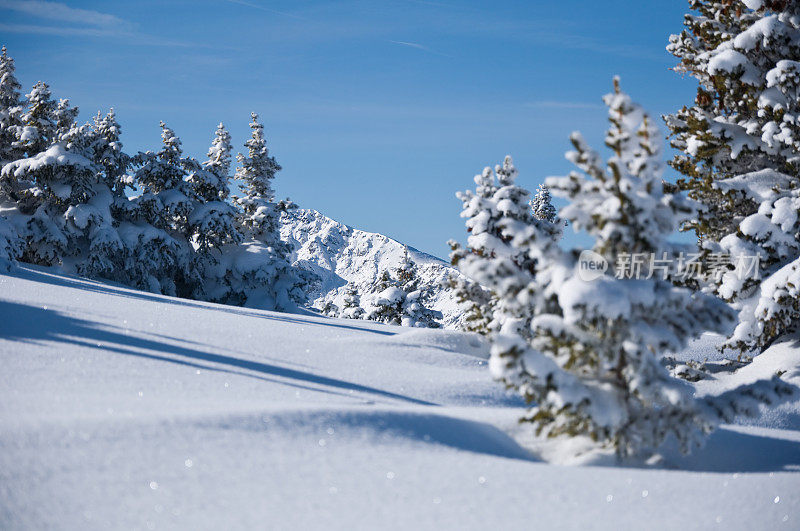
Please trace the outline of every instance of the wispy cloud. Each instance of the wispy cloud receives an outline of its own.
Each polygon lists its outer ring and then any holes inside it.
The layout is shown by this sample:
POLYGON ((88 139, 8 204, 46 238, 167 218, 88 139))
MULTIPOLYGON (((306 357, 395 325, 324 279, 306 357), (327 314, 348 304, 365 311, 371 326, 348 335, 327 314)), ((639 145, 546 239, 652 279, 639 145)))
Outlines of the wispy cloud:
POLYGON ((114 15, 92 10, 73 8, 61 3, 38 0, 0 0, 0 10, 10 10, 26 14, 33 18, 57 21, 61 23, 55 26, 27 23, 0 23, 0 32, 68 37, 112 38, 121 39, 132 44, 147 46, 163 46, 193 48, 221 48, 209 44, 186 42, 164 38, 139 32, 134 24, 114 15))
POLYGON ((576 101, 541 100, 530 102, 523 104, 527 107, 538 108, 563 109, 597 109, 605 107, 600 103, 596 103, 576 101))
POLYGON ((390 40, 389 42, 400 45, 407 46, 415 48, 422 50, 429 51, 426 47, 418 43, 408 42, 404 41, 400 41, 390 40))
POLYGON ((38 0, 0 0, 0 9, 12 10, 48 20, 55 20, 60 22, 81 24, 89 26, 111 28, 130 27, 130 24, 117 16, 92 10, 73 8, 61 3, 38 0))
POLYGON ((292 13, 274 9, 256 3, 243 0, 226 0, 230 3, 236 4, 280 15, 301 20, 309 20, 303 17, 292 13))
POLYGON ((413 48, 430 53, 441 56, 445 57, 452 58, 452 56, 444 53, 433 50, 421 44, 412 42, 392 40, 389 40, 390 43, 413 48))
MULTIPOLYGON (((118 38, 123 39, 133 44, 145 46, 163 46, 185 48, 212 48, 217 49, 221 47, 208 44, 187 42, 165 39, 156 36, 135 32, 82 27, 59 27, 23 24, 8 24, 0 23, 0 32, 27 34, 52 35, 66 37, 79 36, 101 38, 118 38)), ((226 49, 235 49, 229 47, 226 49)))
POLYGON ((45 26, 26 24, 8 24, 0 23, 0 31, 11 33, 34 34, 46 35, 69 36, 79 36, 102 37, 112 36, 115 32, 108 30, 93 28, 69 27, 59 27, 45 26))

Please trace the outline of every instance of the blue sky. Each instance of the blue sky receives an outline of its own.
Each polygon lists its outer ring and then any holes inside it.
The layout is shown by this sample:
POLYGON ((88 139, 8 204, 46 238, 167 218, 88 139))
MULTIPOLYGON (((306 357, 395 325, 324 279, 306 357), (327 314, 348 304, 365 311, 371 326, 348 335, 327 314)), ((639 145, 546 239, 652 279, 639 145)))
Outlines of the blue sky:
POLYGON ((17 74, 25 89, 40 79, 49 83, 57 97, 68 97, 85 118, 113 106, 122 125, 125 149, 132 152, 159 146, 159 120, 165 120, 181 138, 187 153, 203 158, 218 122, 227 124, 238 150, 247 137, 250 111, 261 113, 272 152, 284 168, 275 183, 279 195, 353 226, 388 235, 430 253, 446 258, 448 238, 465 238, 456 191, 471 187, 473 174, 511 153, 521 173, 519 183, 533 190, 546 176, 566 174, 572 169, 563 157, 571 130, 580 130, 599 150, 607 123, 601 97, 610 90, 612 75, 621 75, 623 88, 655 115, 671 112, 692 101, 696 84, 669 70, 676 62, 664 49, 670 33, 680 32, 687 3, 677 0, 458 1, 390 0, 355 1, 259 0, 87 2, 0 1, 0 38, 17 62, 17 74))

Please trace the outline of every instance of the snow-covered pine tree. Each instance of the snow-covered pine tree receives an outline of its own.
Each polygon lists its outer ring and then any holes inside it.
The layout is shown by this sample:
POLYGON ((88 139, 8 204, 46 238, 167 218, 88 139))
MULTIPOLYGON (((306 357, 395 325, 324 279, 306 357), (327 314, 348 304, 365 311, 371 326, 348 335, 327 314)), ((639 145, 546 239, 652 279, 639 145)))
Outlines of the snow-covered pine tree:
POLYGON ((275 205, 275 196, 273 182, 281 167, 269 152, 264 134, 263 127, 256 113, 251 113, 251 138, 246 141, 245 146, 248 150, 248 155, 238 154, 237 159, 241 165, 236 172, 236 178, 243 183, 245 195, 237 201, 244 211, 241 223, 260 241, 269 245, 276 245, 284 250, 278 236, 278 214, 275 205))
POLYGON ((330 300, 325 300, 319 312, 323 315, 331 317, 339 317, 339 309, 337 305, 330 300))
POLYGON ((291 247, 280 239, 280 207, 275 201, 273 181, 281 167, 269 153, 262 125, 256 113, 251 113, 251 137, 245 144, 248 151, 247 155, 239 154, 237 158, 240 164, 235 176, 241 182, 245 195, 235 200, 242 210, 240 218, 244 242, 230 257, 231 264, 224 265, 233 276, 229 279, 230 291, 227 298, 235 303, 253 305, 264 308, 279 309, 290 309, 305 301, 307 288, 315 279, 315 274, 291 266, 291 247))
POLYGON ((187 234, 189 225, 188 218, 194 206, 192 201, 193 191, 186 180, 188 173, 186 169, 187 163, 184 157, 180 140, 170 128, 162 121, 160 125, 161 129, 162 147, 156 152, 149 151, 136 156, 137 167, 134 177, 141 194, 134 198, 140 217, 155 227, 177 234, 187 234))
MULTIPOLYGON (((733 316, 721 301, 674 286, 657 274, 642 278, 616 277, 607 272, 594 280, 583 279, 574 253, 565 252, 530 218, 509 215, 498 225, 502 227, 490 253, 466 253, 458 263, 465 273, 498 294, 502 312, 509 314, 500 330, 489 335, 492 344, 490 366, 494 376, 535 405, 527 418, 540 434, 551 436, 584 436, 614 447, 619 456, 646 455, 655 451, 671 433, 685 451, 721 422, 728 422, 733 414, 747 413, 758 400, 774 404, 796 394, 796 389, 777 378, 733 390, 716 397, 693 398, 689 384, 671 377, 658 359, 665 353, 679 351, 689 339, 707 330, 721 330, 733 316), (518 329, 513 322, 520 315, 532 315, 532 334, 518 329), (522 268, 512 257, 524 256, 531 268, 522 268)), ((577 132, 571 136, 575 150, 567 156, 583 172, 545 181, 554 194, 570 201, 560 215, 595 238, 594 252, 613 264, 624 253, 652 253, 658 257, 668 246, 666 239, 684 215, 685 203, 667 193, 654 171, 659 162, 642 160, 655 138, 643 134, 637 143, 635 133, 649 128, 640 109, 615 85, 615 92, 606 97, 611 125, 606 141, 615 153, 605 165, 577 132)), ((500 210, 515 214, 517 209, 502 203, 510 195, 499 192, 494 193, 500 210)), ((468 226, 490 227, 473 222, 471 201, 466 202, 468 226)), ((470 240, 481 246, 489 237, 473 230, 470 240)), ((508 187, 515 181, 506 174, 501 178, 508 187)), ((480 178, 477 183, 483 187, 488 179, 480 178)))
MULTIPOLYGON (((133 157, 124 152, 121 137, 121 127, 112 108, 105 116, 99 113, 94 117, 90 128, 83 128, 88 137, 85 141, 96 170, 96 179, 93 185, 95 193, 91 202, 95 210, 93 218, 98 224, 84 226, 84 231, 93 235, 85 262, 79 266, 81 274, 94 277, 101 276, 141 289, 156 292, 175 294, 174 276, 178 266, 178 257, 183 250, 178 241, 168 234, 167 229, 154 227, 145 218, 155 221, 160 208, 152 196, 148 202, 141 197, 151 184, 142 167, 153 154, 143 154, 133 157), (140 195, 130 200, 125 193, 127 187, 139 188, 140 195), (131 168, 138 170, 134 175, 127 175, 131 168)), ((162 220, 162 227, 166 227, 168 220, 162 220)))
POLYGON ((23 147, 27 157, 5 164, 2 170, 2 179, 13 192, 17 208, 22 214, 30 216, 27 225, 27 244, 22 257, 24 261, 44 265, 62 264, 65 258, 78 254, 78 249, 70 243, 71 236, 68 224, 76 210, 72 207, 86 203, 93 195, 94 166, 88 155, 84 131, 69 120, 74 116, 68 105, 59 105, 52 98, 46 83, 38 82, 27 97, 27 105, 21 117, 24 124, 17 144, 23 147))
POLYGON ((215 131, 214 138, 207 154, 208 159, 204 162, 203 166, 210 174, 198 176, 207 179, 190 179, 194 184, 196 192, 207 202, 223 200, 227 199, 230 193, 229 183, 230 179, 231 154, 232 148, 230 135, 223 123, 219 123, 215 131))
POLYGON ((22 123, 20 117, 22 111, 21 86, 15 76, 15 68, 14 59, 7 55, 7 50, 4 45, 0 53, 0 167, 7 162, 22 158, 23 152, 14 146, 20 132, 22 123))
POLYGON ((54 113, 55 131, 55 141, 69 141, 69 138, 75 136, 76 121, 80 110, 76 107, 71 106, 69 99, 63 98, 58 100, 54 113))
POLYGON ((501 329, 527 337, 530 333, 531 308, 513 302, 528 297, 536 260, 526 250, 515 245, 513 240, 520 233, 536 232, 536 237, 545 238, 550 242, 543 247, 556 244, 552 231, 552 224, 534 219, 529 203, 530 193, 516 184, 517 171, 510 156, 506 156, 502 165, 497 165, 494 170, 488 166, 481 174, 475 176, 476 190, 456 193, 463 206, 461 217, 467 218, 466 224, 469 234, 466 250, 457 244, 452 244, 451 262, 467 276, 492 292, 498 299, 491 304, 494 310, 489 327, 496 331, 501 329), (495 287, 502 283, 501 291, 495 287))
MULTIPOLYGON (((450 290, 461 307, 461 317, 458 324, 459 329, 484 335, 489 333, 492 327, 494 310, 497 302, 496 298, 489 290, 485 289, 477 283, 461 275, 453 274, 446 279, 442 288, 450 290)), ((456 241, 450 240, 451 248, 457 245, 456 241)))
POLYGON ((409 255, 406 246, 403 257, 396 268, 382 271, 367 290, 367 310, 364 318, 389 324, 416 327, 440 328, 440 324, 437 320, 442 317, 440 312, 428 308, 431 291, 430 286, 423 286, 419 277, 417 267, 409 255))
POLYGON ((193 295, 197 298, 203 298, 214 301, 224 301, 229 294, 232 272, 227 269, 227 261, 221 259, 224 253, 235 248, 243 239, 239 226, 238 211, 232 204, 227 201, 230 191, 231 137, 221 122, 216 129, 214 138, 207 154, 208 159, 201 164, 193 164, 189 170, 187 180, 192 188, 195 205, 189 219, 189 231, 186 235, 196 249, 194 256, 197 269, 203 277, 202 289, 193 295))
MULTIPOLYGON (((452 241, 451 261, 467 277, 492 293, 492 317, 485 317, 487 334, 492 346, 491 368, 494 376, 510 388, 516 389, 529 401, 539 400, 546 393, 547 377, 541 378, 527 366, 524 360, 526 353, 532 351, 530 322, 536 313, 547 313, 558 309, 556 302, 550 303, 543 293, 547 281, 539 275, 538 265, 547 255, 554 254, 556 259, 560 257, 556 244, 542 223, 534 218, 528 204, 528 192, 516 185, 517 171, 508 171, 514 166, 511 157, 506 156, 503 166, 487 167, 475 177, 476 191, 457 192, 456 196, 462 201, 462 218, 466 218, 466 226, 469 234, 466 249, 452 241)), ((476 299, 475 304, 480 305, 481 301, 476 299)))
POLYGON ((157 228, 142 220, 137 218, 134 204, 134 210, 130 211, 131 217, 128 221, 120 221, 118 232, 124 244, 124 254, 123 265, 120 271, 119 281, 138 289, 171 295, 177 295, 176 282, 177 272, 186 262, 186 247, 178 240, 172 237, 166 230, 157 228))
POLYGON ((551 194, 547 186, 541 184, 538 188, 536 193, 531 201, 531 206, 533 217, 541 221, 546 221, 550 223, 555 223, 557 218, 557 213, 555 208, 552 204, 551 194))
POLYGON ((717 293, 727 300, 734 301, 739 311, 739 324, 725 346, 741 353, 760 352, 781 336, 797 330, 800 326, 800 191, 798 178, 769 169, 717 182, 717 187, 737 192, 759 204, 758 211, 744 218, 736 231, 724 237, 719 243, 722 249, 736 259, 736 269, 724 272, 718 280, 717 293))
MULTIPOLYGON (((57 104, 53 99, 48 86, 40 81, 34 85, 33 89, 26 96, 25 106, 18 112, 20 125, 12 128, 14 139, 11 146, 11 151, 17 158, 13 160, 20 161, 26 157, 33 157, 46 150, 56 140, 55 111, 57 104)), ((17 204, 21 211, 28 214, 33 213, 41 203, 40 196, 40 184, 25 179, 21 172, 3 172, 3 188, 17 204)))
POLYGON ((547 186, 542 183, 531 201, 532 216, 538 221, 538 225, 540 229, 550 234, 551 238, 556 241, 561 240, 566 223, 557 216, 557 212, 551 201, 551 195, 547 186))
POLYGON ((442 316, 440 312, 428 308, 431 291, 431 287, 422 285, 416 264, 409 255, 407 246, 404 246, 404 257, 395 271, 398 286, 403 293, 401 307, 402 314, 401 321, 402 326, 436 328, 442 327, 438 321, 442 316))
POLYGON ((361 319, 365 312, 361 306, 360 295, 357 286, 352 283, 348 283, 345 288, 345 292, 343 301, 343 305, 339 316, 344 318, 353 319, 361 319))
MULTIPOLYGON (((31 214, 27 224, 27 243, 22 257, 27 261, 47 265, 59 264, 69 271, 92 277, 107 277, 119 267, 122 244, 113 225, 113 221, 109 207, 112 201, 110 192, 103 182, 100 168, 94 161, 94 132, 89 125, 79 126, 74 122, 79 110, 70 106, 68 100, 60 100, 54 107, 44 100, 44 93, 40 92, 31 104, 37 106, 36 114, 51 108, 52 116, 39 114, 36 122, 42 124, 55 124, 49 136, 52 144, 44 151, 10 163, 4 167, 4 175, 15 178, 17 186, 24 182, 25 188, 18 187, 16 207, 23 214, 31 214)), ((49 135, 40 135, 39 139, 46 139, 49 135)), ((28 114, 35 114, 29 107, 28 114)))
POLYGON ((680 195, 667 192, 671 188, 661 180, 663 164, 660 160, 659 136, 652 121, 630 97, 620 90, 619 79, 614 78, 614 92, 605 96, 604 101, 609 108, 610 126, 605 139, 606 146, 614 151, 614 157, 609 161, 607 172, 599 155, 589 147, 579 133, 574 133, 570 139, 576 150, 568 153, 568 159, 584 173, 572 172, 567 179, 548 180, 547 184, 555 195, 571 198, 571 204, 561 210, 561 215, 572 222, 575 230, 585 230, 597 238, 600 246, 594 250, 603 255, 613 264, 617 256, 636 253, 647 253, 664 245, 665 235, 672 232, 676 217, 684 218, 694 213, 693 205, 680 195), (603 200, 604 212, 597 208, 599 197, 603 200))
POLYGON ((114 197, 110 188, 106 183, 107 177, 95 148, 99 148, 96 129, 90 124, 79 126, 73 122, 78 110, 69 107, 67 100, 61 100, 59 122, 59 143, 65 145, 68 152, 82 155, 92 162, 93 175, 89 181, 87 193, 71 203, 64 214, 65 222, 65 229, 72 255, 69 267, 81 275, 96 278, 100 277, 116 279, 122 265, 124 254, 123 243, 118 234, 112 212, 114 197))
POLYGON ((727 344, 740 352, 761 351, 777 338, 797 328, 800 318, 796 272, 800 267, 800 231, 797 223, 800 145, 800 4, 781 0, 749 0, 725 2, 692 0, 683 33, 671 36, 668 50, 681 60, 676 71, 695 77, 699 83, 695 104, 665 118, 673 136, 672 145, 682 151, 671 164, 686 176, 678 184, 706 207, 687 225, 696 231, 706 253, 728 253, 737 269, 711 279, 718 294, 741 309, 740 324, 727 344), (747 272, 743 262, 760 255, 756 268, 747 272))
POLYGON ((149 278, 140 274, 145 266, 132 264, 133 258, 142 252, 134 247, 141 245, 139 238, 143 230, 153 236, 156 230, 138 221, 137 204, 129 200, 125 193, 128 187, 135 187, 135 179, 127 174, 134 163, 134 158, 124 152, 121 137, 121 128, 113 108, 104 116, 99 111, 92 121, 90 145, 94 163, 98 173, 95 186, 97 190, 98 204, 102 203, 103 217, 109 220, 120 241, 120 246, 116 245, 112 234, 108 231, 109 238, 104 253, 99 243, 94 245, 97 250, 93 261, 97 263, 84 271, 87 276, 102 275, 122 283, 153 291, 160 291, 160 288, 154 288, 149 278), (108 261, 101 268, 98 263, 108 261))
POLYGON ((44 151, 56 141, 59 115, 55 114, 59 104, 52 97, 51 91, 46 83, 39 81, 33 87, 30 93, 26 94, 26 103, 24 111, 20 116, 22 125, 19 129, 14 146, 18 148, 29 157, 33 156, 44 151))
MULTIPOLYGON (((463 271, 470 267, 464 264, 460 265, 463 259, 474 260, 476 255, 480 257, 495 257, 495 246, 503 240, 498 222, 498 214, 494 197, 497 187, 496 178, 490 167, 486 167, 482 173, 475 176, 476 189, 456 193, 457 197, 462 201, 463 209, 460 217, 468 218, 467 229, 469 235, 467 249, 454 240, 448 242, 451 248, 450 258, 451 264, 463 271)), ((487 334, 501 325, 499 319, 495 319, 495 314, 498 310, 498 297, 469 278, 451 278, 451 287, 455 292, 458 301, 467 307, 465 311, 464 330, 487 334)))
MULTIPOLYGON (((20 116, 23 110, 23 104, 21 98, 21 86, 15 76, 15 66, 13 58, 8 56, 6 47, 2 46, 0 53, 0 170, 7 163, 24 157, 24 151, 15 146, 16 142, 21 131, 21 121, 20 116)), ((24 229, 13 224, 4 217, 0 216, 0 271, 8 270, 21 257, 24 250, 24 229)), ((0 209, 16 210, 17 193, 19 189, 17 179, 12 173, 4 174, 0 172, 0 209)))
POLYGON ((389 324, 398 325, 402 325, 403 313, 402 305, 404 292, 397 286, 397 281, 391 274, 389 270, 383 270, 373 282, 369 288, 369 310, 366 314, 366 319, 389 324))
POLYGON ((233 206, 226 202, 230 192, 231 137, 221 122, 216 129, 214 138, 208 152, 208 158, 204 163, 189 174, 188 179, 194 190, 194 194, 198 201, 190 219, 191 237, 201 254, 210 256, 211 249, 216 249, 218 254, 223 245, 240 243, 242 239, 237 222, 237 212, 233 206))
POLYGON ((103 117, 100 112, 93 118, 92 148, 95 163, 101 171, 101 179, 106 185, 115 197, 124 197, 124 193, 129 184, 126 178, 127 173, 132 163, 131 157, 124 152, 121 140, 121 127, 116 118, 115 112, 113 108, 103 117))
POLYGON ((24 248, 24 240, 18 235, 18 229, 11 224, 5 217, 0 216, 0 272, 8 272, 17 262, 22 255, 24 248))
POLYGON ((193 252, 186 236, 190 231, 189 218, 196 204, 192 187, 186 180, 187 168, 193 168, 191 161, 183 156, 181 141, 165 123, 160 122, 162 145, 160 151, 139 153, 133 160, 137 167, 134 176, 139 195, 132 198, 128 214, 131 223, 120 229, 128 250, 127 263, 133 275, 132 281, 137 287, 167 294, 188 297, 195 293, 201 281, 193 259, 193 252))
POLYGON ((733 38, 753 25, 759 17, 740 1, 722 2, 714 0, 689 0, 690 7, 694 12, 684 16, 685 29, 678 35, 672 35, 667 50, 681 60, 675 68, 677 72, 695 77, 699 82, 695 104, 664 117, 672 137, 671 145, 682 152, 674 157, 670 164, 686 177, 677 182, 681 188, 688 191, 690 197, 703 203, 705 207, 695 218, 688 221, 687 228, 694 229, 701 241, 717 241, 734 230, 739 219, 755 211, 755 205, 734 201, 713 187, 714 181, 763 168, 764 155, 749 139, 744 129, 738 124, 740 116, 746 119, 758 112, 752 89, 746 85, 732 80, 751 81, 752 72, 746 72, 737 51, 732 48, 733 38), (724 51, 722 55, 712 63, 711 58, 724 51))
POLYGON ((14 77, 14 65, 4 49, 0 58, 1 79, 3 134, 3 157, 17 157, 6 164, 1 178, 3 193, 23 220, 27 217, 27 228, 18 230, 28 240, 21 253, 27 261, 44 264, 62 264, 74 271, 85 274, 109 271, 109 264, 99 268, 99 262, 107 262, 108 244, 117 249, 120 243, 113 230, 109 212, 104 216, 97 209, 98 192, 95 181, 91 133, 88 127, 78 127, 75 121, 78 111, 66 100, 54 101, 46 84, 39 81, 28 96, 24 108, 20 107, 18 83, 14 77), (100 269, 91 271, 86 267, 90 262, 100 269))

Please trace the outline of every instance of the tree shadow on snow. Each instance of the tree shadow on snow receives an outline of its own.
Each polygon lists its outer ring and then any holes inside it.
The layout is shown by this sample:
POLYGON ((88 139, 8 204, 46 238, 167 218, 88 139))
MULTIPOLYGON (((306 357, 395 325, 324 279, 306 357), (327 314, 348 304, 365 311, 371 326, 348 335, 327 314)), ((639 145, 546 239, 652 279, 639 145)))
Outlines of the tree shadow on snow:
POLYGON ((284 314, 274 311, 257 310, 229 305, 195 301, 146 292, 104 281, 97 281, 48 271, 44 268, 26 264, 15 268, 10 273, 3 273, 8 276, 58 286, 74 288, 102 294, 170 304, 191 308, 210 309, 242 316, 306 325, 339 328, 374 334, 389 336, 396 335, 395 331, 373 329, 365 326, 350 325, 337 322, 325 317, 307 316, 284 314))
POLYGON ((534 462, 541 461, 523 448, 511 437, 496 427, 488 423, 435 413, 430 410, 404 411, 367 408, 323 411, 282 411, 270 415, 267 429, 262 415, 226 416, 220 419, 206 419, 205 423, 215 428, 255 431, 268 431, 273 434, 278 430, 297 433, 310 430, 315 440, 319 434, 314 431, 326 426, 335 427, 335 433, 346 441, 350 436, 365 437, 374 445, 391 445, 399 443, 430 445, 498 457, 534 462))
POLYGON ((214 371, 235 374, 304 389, 352 397, 351 392, 359 392, 377 397, 421 405, 436 405, 429 402, 367 386, 276 365, 207 352, 132 335, 127 335, 99 327, 93 323, 68 316, 56 311, 23 304, 0 300, 0 337, 8 340, 22 342, 50 341, 59 342, 121 354, 140 357, 214 371), (290 382, 268 378, 264 375, 296 381, 290 382), (209 365, 197 362, 204 362, 218 365, 209 365), (311 387, 307 383, 324 388, 311 387), (323 387, 335 388, 330 391, 323 387))
POLYGON ((669 460, 682 470, 705 472, 736 473, 789 471, 800 472, 800 442, 779 438, 768 434, 748 433, 729 427, 723 427, 712 433, 703 448, 694 450, 689 456, 674 457, 669 460))

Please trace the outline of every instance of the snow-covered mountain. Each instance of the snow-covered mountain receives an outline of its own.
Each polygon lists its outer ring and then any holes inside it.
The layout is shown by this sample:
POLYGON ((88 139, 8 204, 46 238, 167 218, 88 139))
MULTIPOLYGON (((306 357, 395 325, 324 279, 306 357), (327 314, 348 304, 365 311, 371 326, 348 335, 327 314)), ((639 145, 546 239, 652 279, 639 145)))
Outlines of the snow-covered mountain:
MULTIPOLYGON (((322 279, 311 293, 309 299, 313 307, 320 308, 326 299, 340 307, 343 303, 344 287, 348 282, 364 285, 372 282, 382 271, 396 267, 404 256, 405 245, 384 235, 353 228, 329 218, 314 210, 298 209, 283 213, 281 237, 295 246, 295 265, 314 272, 322 279)), ((451 274, 458 274, 457 270, 442 260, 409 247, 409 255, 417 264, 423 285, 438 286, 451 274)), ((462 314, 452 292, 446 289, 436 289, 430 306, 443 314, 443 327, 454 328, 462 314)))

